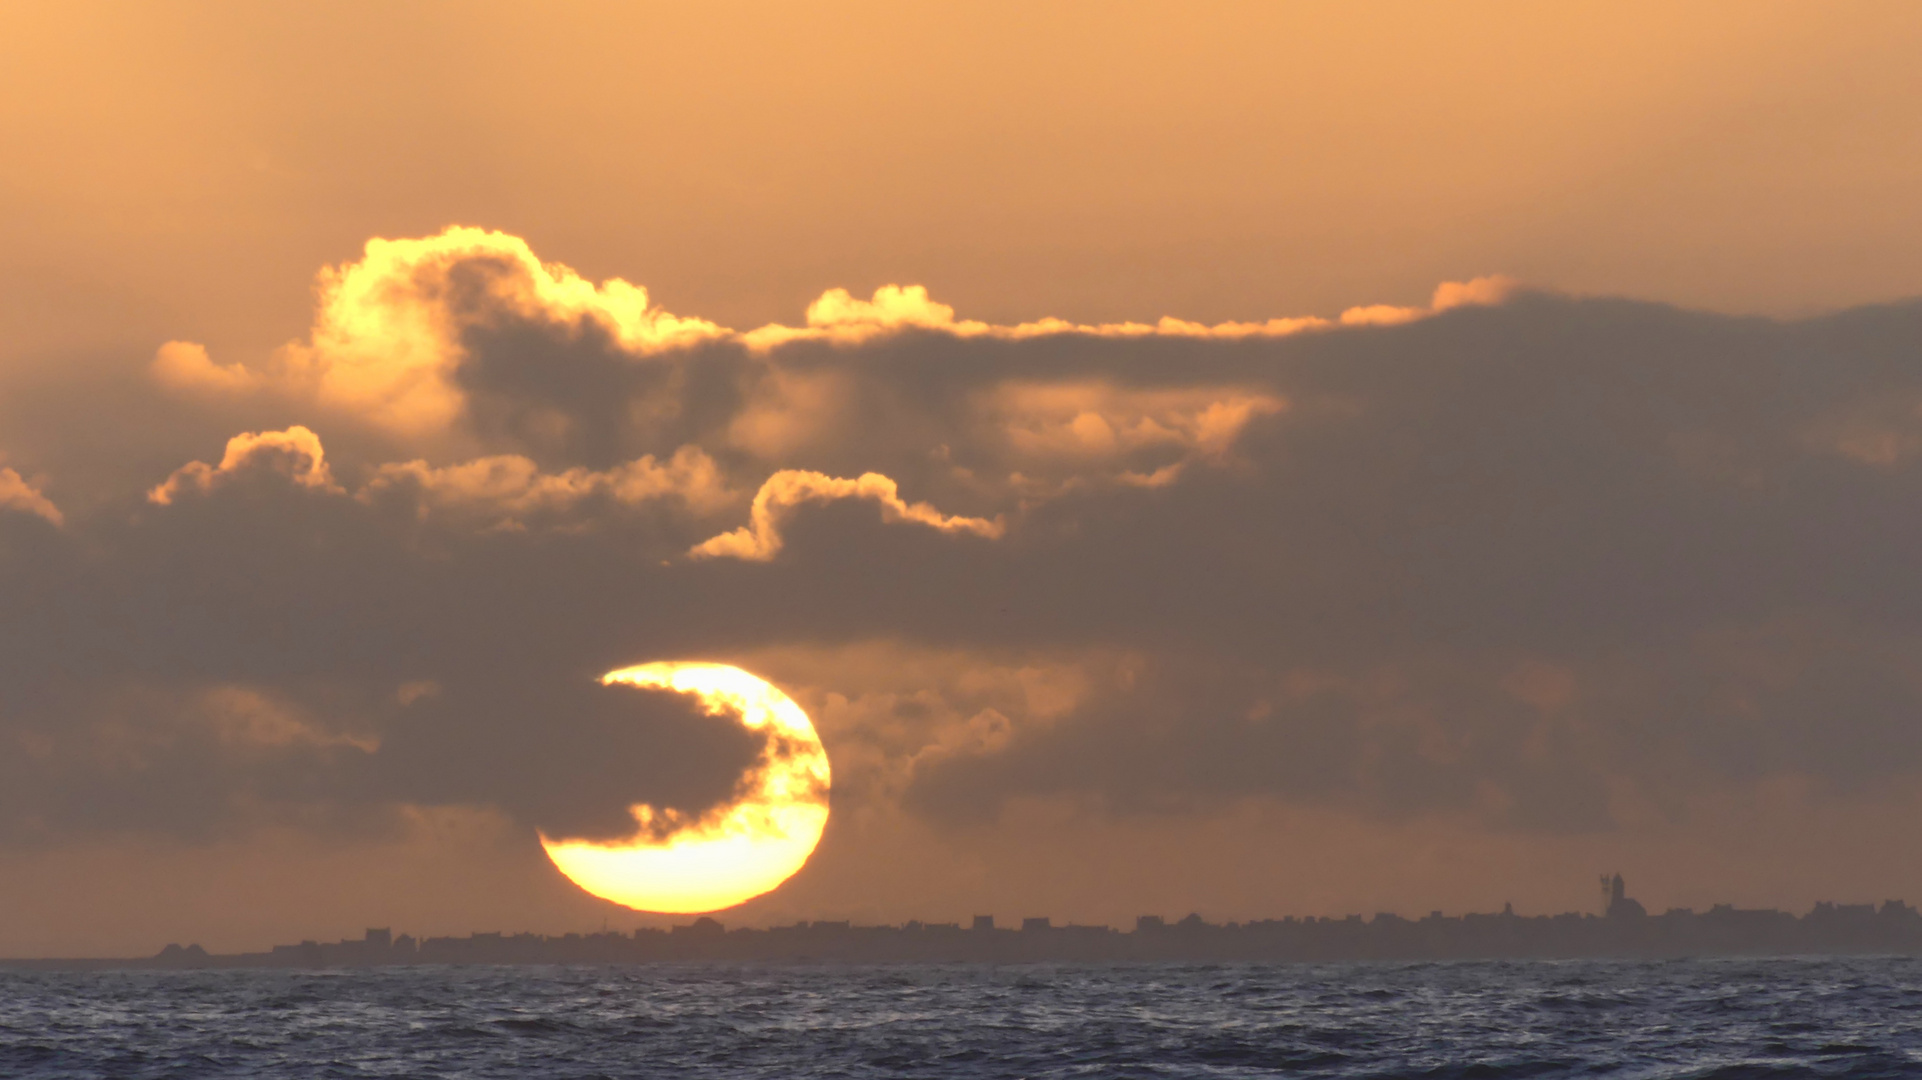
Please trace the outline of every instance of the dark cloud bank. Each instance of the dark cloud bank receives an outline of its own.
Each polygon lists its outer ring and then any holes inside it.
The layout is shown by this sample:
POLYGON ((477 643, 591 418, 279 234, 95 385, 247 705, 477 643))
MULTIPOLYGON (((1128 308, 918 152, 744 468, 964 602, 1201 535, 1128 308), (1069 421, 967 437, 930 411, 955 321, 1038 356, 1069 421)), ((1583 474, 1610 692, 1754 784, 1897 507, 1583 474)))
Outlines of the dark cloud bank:
MULTIPOLYGON (((630 801, 699 809, 724 799, 761 747, 672 696, 593 684, 625 663, 883 642, 974 657, 1060 657, 1089 673, 1071 702, 966 745, 896 747, 894 787, 837 766, 837 800, 882 800, 937 824, 990 821, 1010 797, 1064 795, 1118 816, 1176 813, 1252 795, 1391 818, 1466 812, 1501 830, 1591 831, 1684 814, 1690 794, 1794 774, 1836 798, 1913 777, 1922 766, 1922 305, 1880 306, 1797 323, 1713 316, 1648 304, 1527 294, 1407 323, 1236 341, 1067 335, 998 341, 909 328, 858 343, 801 340, 761 354, 726 339, 638 358, 592 321, 505 310, 463 330, 459 416, 433 439, 409 441, 338 410, 145 394, 74 422, 75 441, 94 428, 194 430, 210 466, 233 433, 305 423, 326 447, 329 484, 293 452, 258 455, 161 505, 144 494, 168 477, 143 473, 91 492, 62 487, 59 445, 42 445, 45 495, 68 508, 63 525, 13 505, 0 519, 0 837, 30 846, 108 832, 213 838, 268 822, 379 833, 399 806, 491 805, 527 826, 592 837, 623 832, 630 801), (437 469, 488 455, 523 454, 543 475, 604 470, 697 447, 715 473, 639 499, 607 487, 561 498, 436 497, 424 474, 376 485, 379 467, 418 458, 437 469), (904 501, 1005 525, 999 537, 901 519, 872 497, 804 501, 778 518, 782 547, 768 560, 690 557, 693 545, 749 523, 749 497, 779 469, 892 477, 904 501), (1252 402, 1225 437, 1177 427, 1217 403, 1252 402)), ((969 714, 966 687, 929 687, 969 714)), ((912 730, 926 702, 892 718, 912 730)))

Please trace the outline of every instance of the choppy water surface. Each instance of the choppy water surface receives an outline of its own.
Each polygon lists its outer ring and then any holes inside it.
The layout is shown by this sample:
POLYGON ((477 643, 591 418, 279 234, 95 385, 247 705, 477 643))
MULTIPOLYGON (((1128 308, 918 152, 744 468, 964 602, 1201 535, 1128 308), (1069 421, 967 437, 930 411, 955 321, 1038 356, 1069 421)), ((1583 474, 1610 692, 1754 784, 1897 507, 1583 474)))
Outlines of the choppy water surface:
POLYGON ((1316 966, 480 967, 324 972, 250 971, 0 974, 0 1077, 58 1077, 1208 1077, 1287 1075, 1354 1077, 1675 1077, 1922 1076, 1922 962, 1909 959, 1320 965, 1316 966))

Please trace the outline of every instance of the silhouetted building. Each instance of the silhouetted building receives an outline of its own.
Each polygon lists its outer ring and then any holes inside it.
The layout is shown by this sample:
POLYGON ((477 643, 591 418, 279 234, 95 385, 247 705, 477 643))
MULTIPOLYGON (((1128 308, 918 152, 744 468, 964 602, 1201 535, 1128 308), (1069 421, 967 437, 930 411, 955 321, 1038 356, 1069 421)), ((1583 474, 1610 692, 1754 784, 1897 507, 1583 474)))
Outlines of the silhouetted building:
POLYGON ((1607 879, 1608 895, 1608 902, 1605 913, 1608 918, 1615 919, 1632 918, 1637 919, 1646 917, 1647 913, 1642 904, 1635 900, 1626 896, 1624 878, 1619 872, 1607 879))
POLYGON ((1385 911, 1372 916, 1281 918, 1211 925, 1195 912, 1171 925, 1158 916, 1140 915, 1131 934, 1103 926, 1055 925, 1046 917, 1023 918, 1019 932, 997 928, 993 915, 975 916, 967 932, 955 923, 860 926, 845 920, 802 922, 787 927, 730 929, 711 916, 666 929, 550 936, 489 932, 422 940, 371 927, 360 940, 275 946, 270 952, 215 956, 198 946, 172 944, 146 960, 0 961, 0 966, 40 969, 262 967, 315 968, 410 964, 596 964, 677 961, 838 962, 1321 962, 1500 958, 1648 957, 1884 953, 1922 955, 1922 913, 1898 899, 1875 905, 1820 902, 1806 916, 1720 904, 1703 914, 1677 907, 1654 917, 1628 895, 1621 874, 1603 877, 1606 914, 1517 915, 1507 903, 1499 914, 1447 915, 1437 910, 1415 921, 1385 911))
POLYGON ((197 943, 183 947, 176 943, 170 943, 153 959, 154 963, 160 966, 196 967, 205 966, 211 956, 197 943))

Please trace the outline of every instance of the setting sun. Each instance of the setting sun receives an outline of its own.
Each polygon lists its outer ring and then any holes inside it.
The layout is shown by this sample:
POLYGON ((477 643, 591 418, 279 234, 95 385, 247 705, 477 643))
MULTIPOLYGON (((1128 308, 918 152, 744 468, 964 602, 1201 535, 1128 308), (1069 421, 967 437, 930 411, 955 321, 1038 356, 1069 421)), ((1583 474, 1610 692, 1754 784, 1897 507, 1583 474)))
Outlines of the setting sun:
POLYGON ((696 695, 714 716, 737 711, 744 728, 767 735, 767 753, 742 783, 735 800, 697 819, 683 821, 677 813, 639 803, 631 808, 638 827, 634 837, 611 844, 541 837, 544 849, 563 874, 592 894, 638 910, 667 913, 707 912, 730 907, 778 887, 804 865, 821 837, 828 815, 829 761, 814 728, 804 711, 776 687, 740 668, 719 664, 670 662, 633 666, 604 675, 602 682, 696 695))

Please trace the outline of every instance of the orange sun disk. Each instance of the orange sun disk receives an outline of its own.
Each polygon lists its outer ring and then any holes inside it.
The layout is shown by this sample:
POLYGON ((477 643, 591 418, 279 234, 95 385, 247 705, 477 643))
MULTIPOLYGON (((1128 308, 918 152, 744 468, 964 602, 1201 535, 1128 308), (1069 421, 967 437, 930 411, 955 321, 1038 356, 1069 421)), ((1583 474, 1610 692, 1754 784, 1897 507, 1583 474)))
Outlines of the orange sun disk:
POLYGON ((666 662, 629 667, 608 673, 601 682, 695 694, 714 715, 737 711, 748 730, 767 733, 773 746, 743 786, 746 792, 736 801, 657 839, 651 826, 659 822, 676 823, 675 816, 643 803, 630 807, 639 827, 634 837, 607 843, 539 837, 549 857, 560 871, 588 893, 641 911, 676 914, 706 912, 733 906, 778 887, 803 866, 820 840, 828 815, 829 761, 807 714, 779 689, 745 670, 723 664, 666 662))

